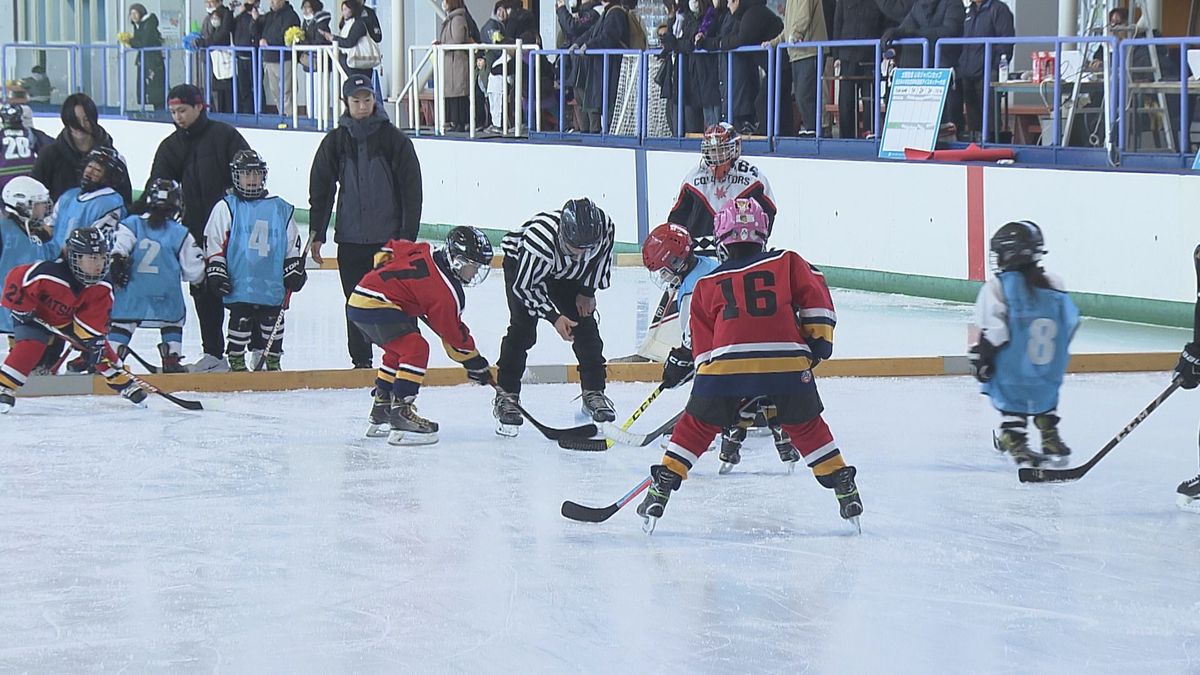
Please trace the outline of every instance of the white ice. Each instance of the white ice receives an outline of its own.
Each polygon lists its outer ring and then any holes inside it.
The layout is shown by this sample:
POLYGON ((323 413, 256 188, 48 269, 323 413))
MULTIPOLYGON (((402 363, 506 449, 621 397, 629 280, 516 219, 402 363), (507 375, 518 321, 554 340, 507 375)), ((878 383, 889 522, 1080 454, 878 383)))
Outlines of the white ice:
MULTIPOLYGON (((274 394, 196 395, 225 410, 188 414, 154 398, 148 411, 113 397, 23 399, 0 423, 6 440, 0 452, 0 672, 290 672, 1039 673, 1194 673, 1200 670, 1200 517, 1174 509, 1172 488, 1196 471, 1196 394, 1181 392, 1147 420, 1084 480, 1066 485, 1019 485, 1014 467, 989 447, 996 415, 968 377, 917 379, 823 379, 826 415, 848 460, 857 466, 866 512, 860 537, 838 518, 835 498, 802 469, 788 477, 766 439, 752 438, 735 473, 718 477, 716 457, 706 455, 672 499, 653 537, 642 534, 632 504, 602 525, 579 524, 559 517, 562 499, 605 506, 636 484, 661 454, 657 447, 590 453, 564 451, 525 425, 518 440, 493 436, 489 393, 481 387, 427 388, 419 398, 422 412, 443 423, 440 445, 400 449, 361 436, 369 400, 363 391, 309 391, 274 394)), ((1063 432, 1079 459, 1091 455, 1166 385, 1166 374, 1069 376, 1063 390, 1063 432)), ((525 390, 527 407, 553 425, 575 424, 572 385, 540 385, 525 390)), ((635 428, 651 427, 678 409, 683 393, 672 391, 654 404, 635 428)), ((608 390, 626 415, 650 389, 647 384, 615 384, 608 390)))

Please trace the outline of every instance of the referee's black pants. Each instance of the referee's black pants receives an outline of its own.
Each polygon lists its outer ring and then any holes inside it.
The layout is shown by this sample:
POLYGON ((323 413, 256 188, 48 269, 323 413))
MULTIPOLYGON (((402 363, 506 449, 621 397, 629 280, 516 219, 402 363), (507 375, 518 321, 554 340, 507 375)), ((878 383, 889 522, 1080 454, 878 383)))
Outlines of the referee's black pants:
MULTIPOLYGON (((606 381, 606 371, 603 344, 595 316, 580 317, 576 305, 576 298, 581 288, 579 281, 550 279, 546 283, 550 299, 559 313, 576 322, 572 346, 577 359, 582 390, 604 390, 606 381)), ((517 262, 511 258, 506 258, 503 265, 506 297, 510 313, 510 324, 502 341, 498 362, 498 384, 505 392, 520 393, 521 378, 525 370, 528 352, 536 343, 539 318, 531 315, 525 305, 513 292, 513 284, 517 274, 517 262)))

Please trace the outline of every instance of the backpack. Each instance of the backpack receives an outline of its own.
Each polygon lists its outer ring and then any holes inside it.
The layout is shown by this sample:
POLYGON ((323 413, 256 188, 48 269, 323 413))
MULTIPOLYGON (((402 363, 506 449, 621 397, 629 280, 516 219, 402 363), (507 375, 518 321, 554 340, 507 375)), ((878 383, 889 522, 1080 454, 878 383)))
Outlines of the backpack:
POLYGON ((361 19, 364 23, 367 33, 371 40, 377 43, 381 43, 383 39, 383 35, 378 16, 374 9, 364 5, 362 10, 361 19))

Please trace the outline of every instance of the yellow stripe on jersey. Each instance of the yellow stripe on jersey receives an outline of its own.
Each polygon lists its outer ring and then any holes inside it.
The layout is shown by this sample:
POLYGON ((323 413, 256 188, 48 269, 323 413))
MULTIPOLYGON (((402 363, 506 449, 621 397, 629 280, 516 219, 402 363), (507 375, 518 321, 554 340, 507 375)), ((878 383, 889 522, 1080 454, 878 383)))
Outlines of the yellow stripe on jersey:
POLYGON ((839 451, 839 453, 823 461, 812 467, 814 476, 822 476, 829 475, 846 466, 843 458, 839 451))
POLYGON ((411 382, 419 385, 423 383, 424 373, 416 373, 405 370, 402 368, 395 373, 395 379, 411 382))
POLYGON ((479 355, 478 350, 461 350, 454 347, 447 341, 443 339, 442 344, 448 356, 457 363, 462 363, 479 355))
POLYGON ((665 454, 661 462, 665 467, 678 474, 685 481, 688 477, 689 466, 675 458, 665 454))
POLYGON ((351 295, 348 301, 348 305, 355 308, 371 310, 374 309, 388 309, 392 310, 403 311, 398 305, 382 299, 365 294, 356 289, 351 295))
POLYGON ((808 370, 812 367, 811 361, 805 356, 785 357, 759 358, 750 356, 743 358, 727 358, 703 364, 698 369, 698 375, 730 375, 796 372, 808 370))
POLYGON ((827 324, 819 323, 807 323, 802 323, 802 333, 809 338, 821 339, 831 344, 832 342, 834 327, 827 324))

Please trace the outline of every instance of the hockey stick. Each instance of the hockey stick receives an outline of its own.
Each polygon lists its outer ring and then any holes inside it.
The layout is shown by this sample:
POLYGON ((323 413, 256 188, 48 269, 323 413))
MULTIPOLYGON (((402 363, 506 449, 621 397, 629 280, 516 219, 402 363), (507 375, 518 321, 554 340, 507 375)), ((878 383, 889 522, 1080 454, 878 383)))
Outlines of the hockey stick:
MULTIPOLYGON (((284 319, 284 313, 290 304, 290 299, 293 294, 290 290, 286 292, 283 304, 280 308, 279 314, 266 342, 262 357, 252 370, 259 371, 265 370, 267 359, 271 348, 276 340, 284 319)), ((307 258, 313 240, 310 238, 306 243, 300 257, 302 268, 307 258)))
POLYGON ((156 374, 160 372, 160 368, 149 362, 144 359, 134 351, 127 345, 125 345, 125 351, 136 360, 152 374, 156 374))
MULTIPOLYGON (((565 449, 584 451, 603 451, 611 448, 614 443, 611 439, 563 438, 558 441, 559 446, 565 449)), ((633 423, 639 418, 650 405, 664 390, 660 383, 640 406, 620 428, 627 431, 633 423)))
POLYGON ((1044 482, 1064 482, 1077 480, 1083 476, 1095 466, 1100 460, 1112 450, 1171 395, 1180 388, 1180 381, 1176 378, 1173 382, 1136 416, 1130 423, 1108 442, 1098 453, 1085 463, 1077 467, 1065 469, 1044 469, 1027 467, 1019 469, 1018 474, 1019 480, 1024 483, 1029 482, 1039 483, 1044 482))
MULTIPOLYGON (((520 414, 525 418, 549 440, 557 440, 567 437, 575 437, 586 438, 597 434, 598 430, 595 424, 591 423, 569 428, 557 428, 546 426, 533 417, 527 410, 514 400, 513 404, 520 414)), ((493 388, 499 393, 505 393, 494 383, 493 388)))
POLYGON ((635 434, 606 422, 601 428, 605 436, 615 442, 635 447, 645 447, 663 435, 671 432, 685 411, 681 411, 668 421, 656 429, 646 434, 635 434))
POLYGON ((561 508, 561 515, 574 521, 599 523, 609 519, 619 510, 651 485, 653 478, 647 475, 641 482, 613 504, 600 508, 584 506, 572 501, 563 501, 561 508))
MULTIPOLYGON (((115 367, 119 367, 140 388, 160 396, 181 407, 188 410, 204 410, 200 402, 177 397, 144 380, 133 373, 123 364, 109 364, 115 367)), ((47 330, 63 339, 70 346, 80 352, 86 354, 87 350, 75 339, 51 325, 39 319, 34 320, 47 330)))

